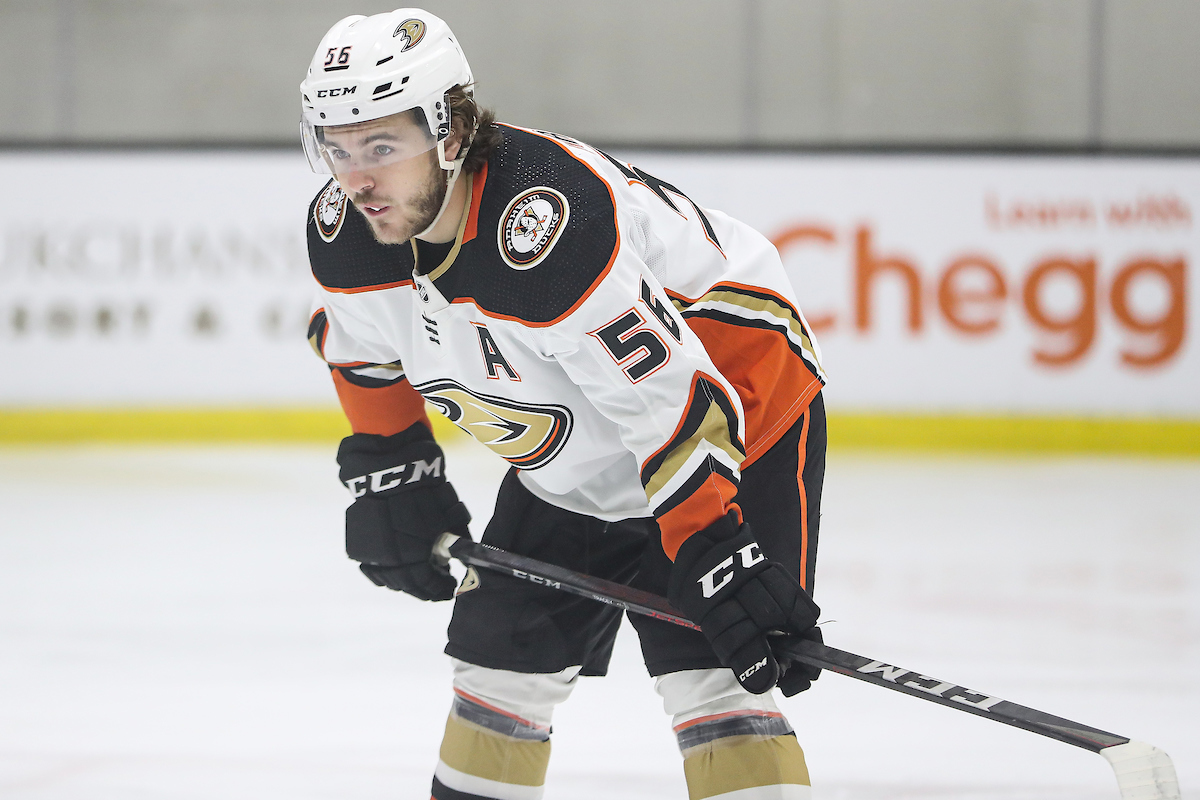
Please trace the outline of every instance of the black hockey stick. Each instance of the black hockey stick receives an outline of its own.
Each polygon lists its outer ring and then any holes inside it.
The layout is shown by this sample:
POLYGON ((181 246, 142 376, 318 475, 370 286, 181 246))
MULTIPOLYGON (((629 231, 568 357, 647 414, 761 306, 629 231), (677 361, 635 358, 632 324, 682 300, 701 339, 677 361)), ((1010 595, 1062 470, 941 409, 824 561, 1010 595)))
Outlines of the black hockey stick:
MULTIPOLYGON (((1103 755, 1114 769, 1123 800, 1180 800, 1181 796, 1173 764, 1165 752, 1145 744, 915 672, 809 640, 780 636, 771 645, 777 656, 805 663, 1064 742, 1103 755)), ((439 541, 434 552, 445 561, 452 557, 466 565, 497 571, 526 581, 595 600, 698 631, 700 627, 683 616, 662 597, 620 584, 576 572, 446 533, 439 541)))

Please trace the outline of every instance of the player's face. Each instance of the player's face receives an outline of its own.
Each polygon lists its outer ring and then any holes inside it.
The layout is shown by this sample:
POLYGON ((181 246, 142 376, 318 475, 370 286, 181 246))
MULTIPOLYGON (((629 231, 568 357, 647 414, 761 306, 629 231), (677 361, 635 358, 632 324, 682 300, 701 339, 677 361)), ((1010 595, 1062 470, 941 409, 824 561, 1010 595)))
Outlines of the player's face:
POLYGON ((428 227, 437 215, 446 191, 445 176, 438 163, 436 152, 429 149, 430 135, 407 115, 402 114, 352 126, 326 129, 324 135, 326 156, 340 185, 368 222, 375 238, 386 245, 404 243, 428 227))

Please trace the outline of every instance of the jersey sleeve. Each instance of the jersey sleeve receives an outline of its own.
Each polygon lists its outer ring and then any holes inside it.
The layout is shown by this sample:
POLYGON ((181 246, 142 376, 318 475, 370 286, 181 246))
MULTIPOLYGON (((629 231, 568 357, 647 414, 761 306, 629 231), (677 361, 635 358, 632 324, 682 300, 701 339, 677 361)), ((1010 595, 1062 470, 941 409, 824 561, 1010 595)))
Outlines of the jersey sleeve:
POLYGON ((397 353, 385 343, 377 328, 361 313, 356 313, 353 298, 357 292, 385 291, 411 280, 411 265, 375 244, 365 220, 351 210, 349 200, 335 180, 330 180, 310 204, 307 221, 307 241, 310 266, 319 288, 307 335, 314 350, 328 365, 342 407, 354 433, 393 435, 419 422, 430 425, 422 399, 406 379, 397 353))
POLYGON ((736 501, 740 464, 745 456, 742 409, 736 392, 715 367, 698 338, 681 319, 652 273, 631 249, 621 248, 612 270, 568 319, 554 326, 558 361, 599 411, 618 425, 623 444, 637 457, 642 485, 661 530, 664 551, 672 560, 683 542, 692 534, 734 510, 741 517, 736 501))
POLYGON ((310 320, 308 338, 314 350, 328 365, 340 403, 354 433, 394 435, 418 423, 431 427, 423 399, 412 387, 396 354, 371 336, 371 328, 336 306, 336 297, 318 297, 318 305, 310 320))

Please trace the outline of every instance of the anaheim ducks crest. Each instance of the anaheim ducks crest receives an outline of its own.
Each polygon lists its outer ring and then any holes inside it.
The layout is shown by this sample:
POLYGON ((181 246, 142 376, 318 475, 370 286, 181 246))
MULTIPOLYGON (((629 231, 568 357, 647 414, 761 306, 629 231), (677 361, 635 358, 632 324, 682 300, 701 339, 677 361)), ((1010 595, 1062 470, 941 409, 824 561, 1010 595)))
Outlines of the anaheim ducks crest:
POLYGON ((325 242, 332 242, 338 234, 346 216, 347 204, 347 196, 340 186, 336 181, 331 181, 319 196, 314 209, 314 220, 319 234, 325 242))
POLYGON ((402 53, 407 51, 416 46, 424 37, 426 30, 426 25, 422 20, 414 18, 409 18, 400 24, 394 32, 393 37, 403 37, 405 43, 401 50, 402 53))
POLYGON ((562 194, 548 187, 535 187, 520 194, 510 202, 501 218, 498 233, 499 250, 506 262, 515 269, 521 270, 530 269, 539 263, 549 254, 569 219, 569 204, 562 194))
POLYGON ((557 455, 567 441, 573 425, 573 416, 565 406, 522 403, 474 392, 452 380, 442 379, 414 386, 419 393, 453 423, 520 469, 531 470, 545 465, 557 455))

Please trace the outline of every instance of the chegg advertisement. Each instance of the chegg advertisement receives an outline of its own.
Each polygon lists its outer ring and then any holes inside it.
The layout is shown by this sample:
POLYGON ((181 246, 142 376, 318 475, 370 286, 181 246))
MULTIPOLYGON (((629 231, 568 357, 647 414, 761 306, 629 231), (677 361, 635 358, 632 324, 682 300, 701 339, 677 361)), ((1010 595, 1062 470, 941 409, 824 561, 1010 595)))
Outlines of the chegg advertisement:
MULTIPOLYGON (((630 153, 616 152, 700 203, 747 221, 775 242, 822 349, 830 403, 849 411, 1200 418, 1200 355, 1195 342, 1200 253, 1200 161, 1177 158, 630 153)), ((49 153, 0 153, 0 165, 27 196, 0 221, 0 362, 11 379, 0 383, 0 407, 334 405, 328 374, 309 349, 304 336, 312 290, 303 237, 308 203, 323 183, 295 153, 49 153)))
POLYGON ((645 170, 677 174, 675 185, 701 203, 751 221, 778 246, 809 323, 817 333, 831 381, 826 392, 842 406, 866 410, 1200 416, 1200 356, 1194 343, 1200 259, 1200 164, 1171 159, 1027 157, 747 156, 706 159, 642 155, 645 170))

